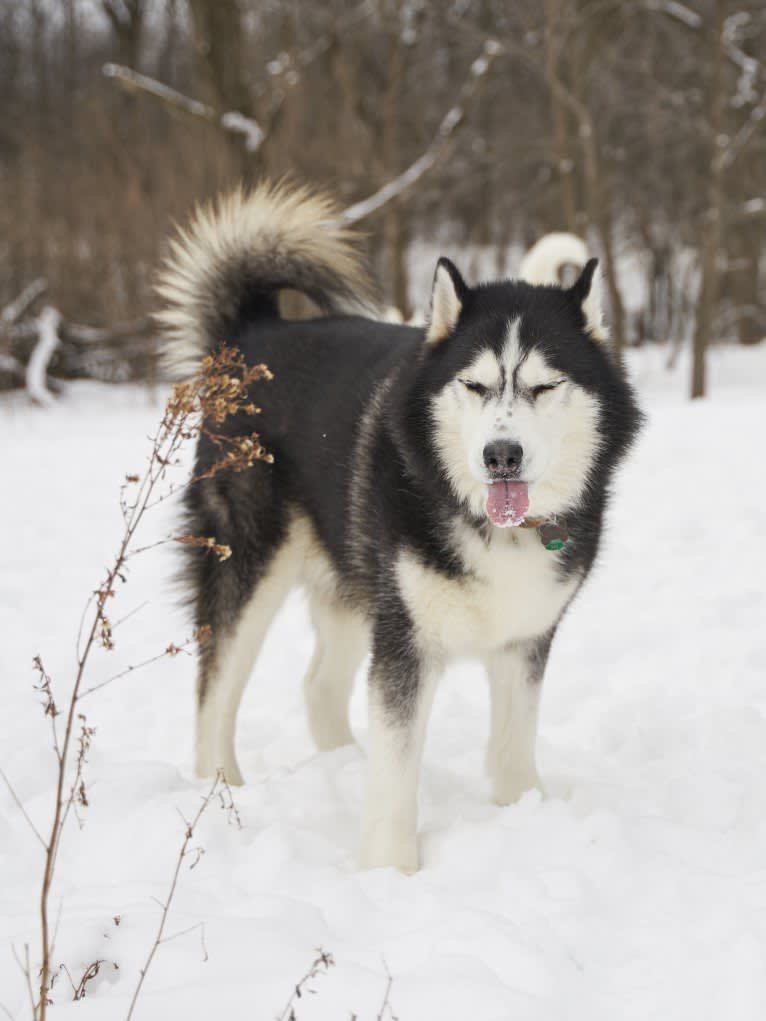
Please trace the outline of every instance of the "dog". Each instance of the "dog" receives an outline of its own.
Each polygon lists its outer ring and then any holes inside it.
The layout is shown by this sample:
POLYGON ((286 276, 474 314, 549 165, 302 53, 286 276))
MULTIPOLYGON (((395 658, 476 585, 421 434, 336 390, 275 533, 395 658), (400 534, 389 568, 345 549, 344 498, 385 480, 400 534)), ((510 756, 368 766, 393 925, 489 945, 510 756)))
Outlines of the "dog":
MULTIPOLYGON (((538 708, 545 666, 557 627, 595 562, 612 477, 638 431, 641 415, 622 364, 608 346, 594 258, 569 288, 507 280, 469 287, 452 261, 441 257, 435 269, 428 322, 421 328, 377 320, 369 280, 353 236, 329 199, 306 188, 264 184, 249 193, 238 191, 199 211, 173 243, 159 282, 165 357, 176 379, 187 377, 220 342, 238 347, 249 363, 264 362, 274 380, 257 384, 262 413, 247 423, 274 458, 240 473, 224 472, 191 485, 186 498, 189 531, 231 546, 232 555, 225 563, 189 547, 186 575, 198 625, 213 631, 200 650, 197 693, 196 770, 205 777, 221 769, 230 784, 243 783, 235 752, 236 719, 241 696, 273 616, 293 586, 305 585, 317 643, 304 684, 309 729, 319 750, 352 742, 347 712, 354 676, 369 650, 368 778, 359 863, 362 868, 392 866, 408 874, 418 869, 417 788, 427 718, 440 673, 456 657, 478 657, 487 667, 491 697, 488 767, 495 801, 505 806, 540 784, 535 757, 538 708), (308 295, 324 315, 301 321, 280 319, 277 293, 285 287, 308 295)), ((204 436, 198 443, 196 475, 203 475, 221 452, 204 436)))

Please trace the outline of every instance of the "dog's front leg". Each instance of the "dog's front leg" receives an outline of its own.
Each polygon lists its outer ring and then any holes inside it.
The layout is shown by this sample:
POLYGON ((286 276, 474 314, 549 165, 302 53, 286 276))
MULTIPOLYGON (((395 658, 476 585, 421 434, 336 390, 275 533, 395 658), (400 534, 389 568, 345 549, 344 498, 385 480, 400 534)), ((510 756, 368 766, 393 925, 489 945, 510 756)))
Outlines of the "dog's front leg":
POLYGON ((490 686, 491 717, 487 764, 493 788, 494 801, 504 806, 516 802, 527 790, 536 789, 544 792, 536 767, 536 745, 538 713, 544 671, 553 635, 552 632, 537 639, 509 645, 488 656, 487 667, 490 686))
POLYGON ((417 840, 417 800, 420 766, 428 716, 433 698, 437 668, 434 662, 425 662, 401 628, 388 627, 376 636, 369 676, 369 712, 368 777, 361 848, 359 863, 362 869, 391 866, 405 873, 414 873, 419 867, 417 840))

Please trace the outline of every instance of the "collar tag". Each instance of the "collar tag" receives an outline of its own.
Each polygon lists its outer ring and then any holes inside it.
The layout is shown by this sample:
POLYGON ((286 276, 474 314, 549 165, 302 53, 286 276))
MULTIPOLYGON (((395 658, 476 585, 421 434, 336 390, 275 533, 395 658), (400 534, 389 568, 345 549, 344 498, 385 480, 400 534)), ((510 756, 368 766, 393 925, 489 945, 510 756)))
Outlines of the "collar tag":
POLYGON ((538 532, 541 542, 547 551, 558 551, 562 549, 569 538, 568 530, 561 525, 550 522, 546 522, 538 528, 538 532))

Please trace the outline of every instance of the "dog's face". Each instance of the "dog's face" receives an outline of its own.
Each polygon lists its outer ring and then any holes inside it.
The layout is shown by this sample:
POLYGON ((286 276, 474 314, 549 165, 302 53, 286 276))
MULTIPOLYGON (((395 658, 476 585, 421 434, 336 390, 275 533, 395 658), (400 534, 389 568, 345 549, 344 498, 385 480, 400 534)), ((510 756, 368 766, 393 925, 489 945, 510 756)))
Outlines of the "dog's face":
POLYGON ((476 518, 486 517, 497 527, 520 525, 526 517, 548 518, 575 508, 587 486, 600 443, 601 412, 597 381, 603 373, 604 354, 599 345, 604 338, 593 260, 572 288, 536 287, 521 283, 496 284, 469 290, 453 266, 443 259, 437 268, 427 340, 427 362, 437 384, 430 398, 435 450, 454 493, 476 518))

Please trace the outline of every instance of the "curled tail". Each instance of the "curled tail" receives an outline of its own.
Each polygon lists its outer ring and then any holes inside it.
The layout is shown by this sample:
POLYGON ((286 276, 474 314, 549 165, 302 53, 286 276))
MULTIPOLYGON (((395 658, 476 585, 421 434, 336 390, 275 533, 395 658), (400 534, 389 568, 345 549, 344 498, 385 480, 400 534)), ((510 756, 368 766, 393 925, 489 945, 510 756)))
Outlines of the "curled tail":
POLYGON ((580 238, 570 233, 557 232, 548 234, 539 239, 525 255, 520 266, 520 278, 532 284, 558 284, 568 287, 579 275, 589 258, 587 246, 580 238))
POLYGON ((355 247, 355 234, 339 221, 337 208, 330 198, 304 187, 264 183, 248 193, 240 188, 209 205, 197 209, 188 227, 179 231, 171 246, 156 288, 165 305, 155 316, 165 332, 163 363, 170 377, 178 379, 192 375, 203 357, 221 343, 226 343, 242 322, 264 316, 278 316, 278 290, 289 288, 307 294, 324 312, 370 314, 374 308, 368 274, 355 247))

